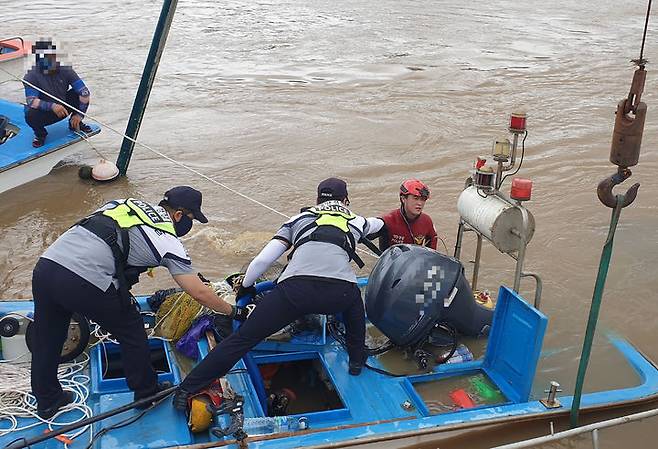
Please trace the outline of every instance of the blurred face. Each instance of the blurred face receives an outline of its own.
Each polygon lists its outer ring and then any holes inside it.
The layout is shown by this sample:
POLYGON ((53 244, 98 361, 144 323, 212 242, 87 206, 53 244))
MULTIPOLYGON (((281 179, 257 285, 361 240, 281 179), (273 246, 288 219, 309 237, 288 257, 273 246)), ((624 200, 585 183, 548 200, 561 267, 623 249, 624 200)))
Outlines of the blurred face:
POLYGON ((55 54, 47 54, 39 57, 37 61, 40 69, 45 72, 52 72, 56 70, 58 66, 57 58, 55 54))
POLYGON ((421 213, 427 200, 427 198, 415 195, 408 194, 410 195, 401 195, 400 197, 405 215, 409 218, 414 219, 418 217, 421 213))

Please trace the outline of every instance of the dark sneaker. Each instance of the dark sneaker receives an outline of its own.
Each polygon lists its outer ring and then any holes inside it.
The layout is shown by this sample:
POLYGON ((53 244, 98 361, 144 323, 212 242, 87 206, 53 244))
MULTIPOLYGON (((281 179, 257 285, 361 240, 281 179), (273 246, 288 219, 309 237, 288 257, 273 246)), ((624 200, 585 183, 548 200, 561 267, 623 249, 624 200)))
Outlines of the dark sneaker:
POLYGON ((86 134, 88 134, 92 132, 93 131, 91 127, 91 126, 88 125, 82 122, 80 122, 79 126, 80 130, 86 134))
POLYGON ((37 408, 37 415, 43 419, 49 419, 55 415, 61 408, 68 404, 73 402, 75 398, 75 393, 72 391, 63 391, 62 397, 61 395, 59 399, 55 404, 48 408, 44 409, 37 408))
MULTIPOLYGON (((155 390, 147 394, 140 394, 134 393, 134 401, 137 401, 151 397, 162 391, 169 389, 173 386, 170 382, 166 381, 157 384, 157 386, 155 390)), ((155 401, 146 402, 138 406, 134 407, 139 410, 143 410, 148 408, 154 405, 155 401)), ((161 399, 163 398, 159 398, 158 401, 161 399)))
MULTIPOLYGON (((88 134, 93 131, 91 127, 83 122, 81 121, 79 124, 79 131, 84 133, 87 134, 88 134)), ((71 123, 69 119, 69 130, 74 131, 76 131, 74 127, 71 126, 71 123)))
POLYGON ((351 362, 353 361, 349 362, 349 371, 348 369, 349 374, 353 376, 357 376, 361 374, 363 367, 363 362, 351 362))
POLYGON ((35 148, 38 148, 44 145, 45 141, 45 136, 40 138, 35 136, 32 142, 32 146, 35 148))

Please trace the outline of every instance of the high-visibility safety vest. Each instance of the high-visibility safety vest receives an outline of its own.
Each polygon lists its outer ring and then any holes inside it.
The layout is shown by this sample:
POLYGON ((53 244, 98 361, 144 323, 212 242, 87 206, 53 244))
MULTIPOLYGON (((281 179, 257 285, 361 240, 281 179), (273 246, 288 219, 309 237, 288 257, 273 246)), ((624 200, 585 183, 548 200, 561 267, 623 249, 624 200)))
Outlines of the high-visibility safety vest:
POLYGON ((173 223, 168 213, 162 209, 160 211, 149 204, 140 200, 131 198, 123 201, 115 201, 116 206, 110 209, 105 210, 100 213, 113 219, 120 228, 127 229, 139 225, 145 225, 157 229, 175 236, 176 235, 173 223))
POLYGON ((136 199, 122 200, 112 201, 113 207, 93 214, 76 223, 93 233, 104 241, 110 248, 114 257, 115 265, 115 275, 119 285, 118 292, 124 306, 129 306, 133 299, 130 293, 131 287, 139 281, 139 275, 151 267, 137 267, 129 266, 127 262, 130 248, 130 241, 127 229, 140 225, 145 225, 157 230, 176 236, 174 225, 169 215, 164 209, 159 210, 147 203, 136 199), (120 236, 123 249, 118 245, 118 236, 120 236))
MULTIPOLYGON (((315 215, 316 219, 313 222, 302 228, 298 234, 299 238, 292 242, 293 248, 287 259, 290 259, 297 248, 310 241, 314 241, 334 244, 346 251, 350 259, 354 261, 360 269, 364 266, 364 262, 356 253, 356 246, 357 242, 350 229, 350 221, 357 218, 341 201, 333 200, 325 202, 313 207, 305 209, 302 211, 315 215)), ((360 234, 362 232, 355 227, 353 227, 360 234)))

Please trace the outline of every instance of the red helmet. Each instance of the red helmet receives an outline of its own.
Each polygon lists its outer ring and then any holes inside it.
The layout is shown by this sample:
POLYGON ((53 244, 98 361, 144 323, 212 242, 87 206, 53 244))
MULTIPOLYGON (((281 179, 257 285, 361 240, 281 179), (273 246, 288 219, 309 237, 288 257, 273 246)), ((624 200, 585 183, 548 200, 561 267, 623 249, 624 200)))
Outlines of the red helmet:
POLYGON ((430 191, 424 183, 419 180, 415 179, 408 179, 403 182, 400 187, 400 195, 412 195, 419 196, 425 199, 428 199, 430 195, 430 191))

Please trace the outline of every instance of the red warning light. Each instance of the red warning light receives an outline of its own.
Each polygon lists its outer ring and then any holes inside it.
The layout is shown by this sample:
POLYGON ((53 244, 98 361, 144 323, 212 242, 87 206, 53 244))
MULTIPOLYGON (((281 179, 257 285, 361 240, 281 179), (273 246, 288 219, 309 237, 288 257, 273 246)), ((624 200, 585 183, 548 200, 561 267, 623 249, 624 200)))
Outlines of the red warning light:
POLYGON ((526 118, 527 118, 525 113, 512 113, 510 116, 509 130, 514 133, 521 133, 525 132, 526 128, 526 118))
POLYGON ((531 199, 532 185, 532 181, 528 179, 518 178, 514 178, 512 181, 510 196, 512 199, 520 201, 526 201, 531 199))

